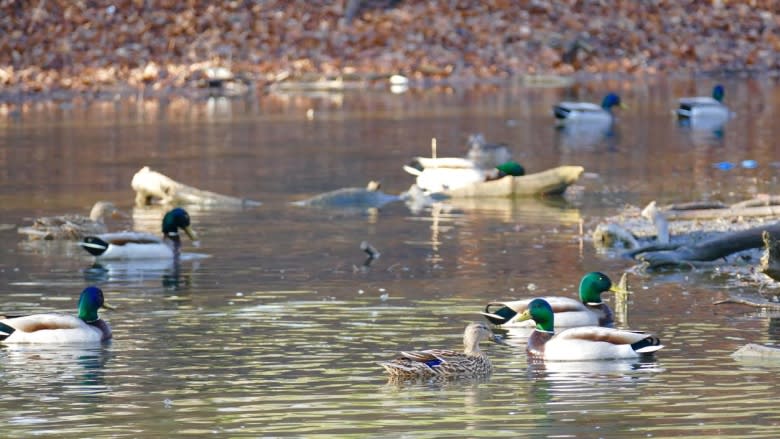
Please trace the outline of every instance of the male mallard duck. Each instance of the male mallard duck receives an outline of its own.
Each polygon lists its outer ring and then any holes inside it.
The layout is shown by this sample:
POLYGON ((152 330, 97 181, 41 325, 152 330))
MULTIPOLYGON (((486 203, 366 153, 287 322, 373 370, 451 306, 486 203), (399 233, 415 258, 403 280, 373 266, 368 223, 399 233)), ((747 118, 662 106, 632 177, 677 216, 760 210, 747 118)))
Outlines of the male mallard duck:
MULTIPOLYGON (((582 277, 579 287, 579 300, 567 297, 552 296, 543 298, 551 305, 556 317, 556 324, 560 327, 595 326, 613 326, 614 322, 613 313, 609 306, 601 300, 601 294, 605 292, 626 292, 622 288, 615 286, 607 275, 599 272, 589 272, 582 277)), ((485 311, 481 313, 494 325, 506 327, 534 327, 534 321, 521 321, 520 317, 533 299, 520 300, 500 303, 492 302, 486 305, 485 311), (501 306, 497 310, 491 311, 492 306, 501 306)))
POLYGON ((56 344, 79 343, 95 343, 110 339, 112 335, 109 325, 98 316, 98 308, 114 309, 109 304, 105 303, 103 293, 100 288, 92 286, 84 289, 80 297, 78 305, 78 317, 59 314, 37 314, 21 317, 7 318, 0 320, 0 342, 5 343, 56 344))
POLYGON ((630 331, 594 326, 577 327, 565 330, 558 334, 554 334, 554 311, 546 300, 538 298, 531 301, 520 317, 521 321, 532 319, 536 324, 535 328, 528 340, 526 350, 529 358, 553 361, 578 361, 635 358, 645 354, 650 354, 662 348, 659 338, 647 333, 630 331))
POLYGON ((190 218, 187 212, 181 208, 175 208, 164 215, 162 222, 162 237, 143 232, 119 232, 85 237, 83 241, 79 243, 85 250, 99 259, 166 259, 178 256, 181 244, 178 229, 184 230, 193 242, 197 239, 195 233, 190 227, 190 218))
POLYGON ((716 85, 713 89, 711 98, 707 96, 689 97, 679 99, 679 106, 676 112, 679 120, 686 121, 691 123, 698 122, 709 124, 723 123, 730 118, 732 114, 726 105, 723 104, 724 90, 723 85, 716 85))
POLYGON ((106 201, 97 201, 91 209, 89 217, 75 214, 38 218, 34 220, 32 225, 19 228, 18 233, 27 235, 30 240, 55 240, 59 239, 70 240, 77 240, 89 235, 106 233, 107 229, 103 219, 107 216, 117 217, 124 216, 113 203, 106 201))
MULTIPOLYGON (((452 167, 445 166, 446 162, 441 162, 441 167, 427 167, 421 170, 407 165, 403 168, 417 177, 415 184, 426 193, 436 193, 468 186, 480 182, 495 180, 508 175, 515 176, 526 175, 523 166, 516 162, 511 160, 490 169, 481 169, 471 164, 471 167, 460 166, 454 163, 452 167)), ((438 159, 442 160, 463 160, 469 162, 465 159, 438 159)))
POLYGON ((584 102, 562 102, 553 107, 553 113, 559 125, 575 124, 591 124, 608 126, 613 122, 614 118, 612 108, 616 106, 622 107, 623 106, 618 95, 614 93, 608 93, 603 100, 601 106, 592 103, 584 102))
POLYGON ((391 377, 404 379, 442 377, 472 376, 489 375, 492 371, 492 365, 486 354, 481 351, 479 344, 481 340, 492 340, 498 343, 503 343, 484 323, 471 323, 466 328, 464 334, 464 351, 460 352, 452 350, 429 350, 410 352, 401 352, 400 356, 390 361, 380 363, 391 377))

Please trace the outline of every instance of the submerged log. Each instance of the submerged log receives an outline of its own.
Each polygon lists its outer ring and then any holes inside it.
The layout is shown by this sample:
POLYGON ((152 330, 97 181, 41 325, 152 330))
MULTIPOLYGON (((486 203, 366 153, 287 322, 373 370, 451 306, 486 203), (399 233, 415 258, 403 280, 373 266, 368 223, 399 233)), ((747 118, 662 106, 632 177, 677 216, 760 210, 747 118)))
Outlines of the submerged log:
POLYGON ((195 205, 219 207, 240 207, 260 206, 260 202, 233 197, 202 190, 178 182, 158 172, 150 170, 149 166, 145 166, 134 175, 131 184, 132 188, 136 191, 135 204, 139 207, 150 205, 156 201, 165 205, 195 205))
POLYGON ((649 268, 695 264, 696 262, 711 261, 724 257, 737 252, 753 248, 758 248, 763 245, 762 234, 767 232, 775 237, 780 237, 780 222, 769 225, 765 225, 738 232, 724 233, 713 238, 707 239, 697 243, 683 245, 673 250, 655 251, 638 254, 638 258, 648 264, 649 268))
POLYGON ((734 357, 748 357, 763 358, 780 359, 780 348, 772 347, 750 343, 738 349, 738 350, 731 354, 734 357))

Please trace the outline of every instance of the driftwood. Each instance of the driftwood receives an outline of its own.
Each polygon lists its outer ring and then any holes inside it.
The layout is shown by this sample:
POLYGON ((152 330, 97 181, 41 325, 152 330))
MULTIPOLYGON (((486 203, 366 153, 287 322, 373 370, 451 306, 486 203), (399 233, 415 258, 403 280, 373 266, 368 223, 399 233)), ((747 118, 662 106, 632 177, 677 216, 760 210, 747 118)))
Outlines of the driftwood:
POLYGON ((202 190, 180 183, 158 172, 150 170, 149 166, 145 166, 134 175, 131 184, 132 188, 136 191, 135 204, 139 207, 147 206, 157 201, 161 204, 168 205, 194 205, 237 208, 259 206, 260 202, 233 197, 202 190))
POLYGON ((452 190, 443 191, 442 194, 455 198, 464 197, 501 197, 547 195, 560 195, 572 184, 578 180, 585 168, 579 166, 560 166, 545 171, 519 176, 508 176, 494 180, 482 182, 452 190))
POLYGON ((746 217, 780 216, 780 206, 769 205, 771 206, 739 207, 732 206, 724 209, 708 209, 669 211, 663 211, 667 220, 685 220, 708 219, 746 217))
POLYGON ((773 302, 757 294, 755 297, 739 297, 733 296, 713 303, 714 305, 729 304, 737 304, 770 310, 780 310, 780 302, 773 302))
POLYGON ((646 263, 649 268, 655 268, 669 266, 688 265, 703 261, 713 261, 737 252, 753 248, 760 248, 763 244, 762 234, 766 231, 774 237, 780 237, 780 223, 769 224, 737 232, 724 233, 712 238, 695 243, 682 245, 673 250, 642 252, 638 253, 638 258, 646 263))
POLYGON ((762 358, 780 359, 780 348, 766 346, 751 343, 740 348, 730 355, 737 358, 741 357, 762 358))
POLYGON ((775 280, 780 280, 780 242, 765 230, 762 235, 762 239, 765 247, 764 252, 761 258, 759 267, 760 271, 775 280))

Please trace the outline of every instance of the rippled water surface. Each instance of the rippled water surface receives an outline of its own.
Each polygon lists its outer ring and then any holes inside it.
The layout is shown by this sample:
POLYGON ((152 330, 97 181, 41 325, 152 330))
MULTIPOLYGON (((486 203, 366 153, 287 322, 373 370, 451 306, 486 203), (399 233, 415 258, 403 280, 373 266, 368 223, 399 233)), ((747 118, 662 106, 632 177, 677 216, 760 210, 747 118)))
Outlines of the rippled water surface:
POLYGON ((487 345, 496 370, 488 379, 444 382, 389 383, 377 363, 408 349, 461 346, 463 329, 489 301, 547 293, 574 295, 579 278, 586 271, 601 270, 616 278, 634 263, 597 252, 587 238, 589 228, 626 205, 705 199, 733 201, 777 190, 780 87, 764 81, 726 81, 727 101, 737 116, 719 131, 677 127, 670 113, 677 96, 709 93, 711 81, 660 83, 597 82, 570 89, 513 87, 499 90, 270 96, 248 100, 225 100, 5 106, 0 119, 0 311, 15 314, 45 311, 74 312, 78 294, 87 284, 99 284, 118 310, 102 314, 114 326, 114 340, 106 346, 38 349, 11 346, 0 348, 0 421, 4 436, 125 437, 204 436, 609 437, 777 437, 780 415, 777 410, 779 362, 734 360, 729 354, 746 342, 779 343, 776 318, 736 306, 713 306, 730 289, 749 288, 718 272, 633 273, 628 314, 619 315, 629 327, 657 332, 666 347, 652 360, 528 365, 521 340, 510 338, 510 346, 487 345), (211 255, 207 258, 186 257, 181 263, 97 264, 73 243, 27 243, 14 230, 34 216, 86 212, 97 199, 110 199, 131 215, 108 225, 156 231, 164 210, 134 208, 130 177, 145 165, 200 188, 262 201, 262 206, 243 210, 189 209, 202 243, 198 249, 185 240, 185 252, 211 255), (414 181, 400 167, 413 155, 429 155, 430 137, 437 137, 440 155, 463 155, 466 136, 476 132, 510 145, 515 157, 531 172, 562 164, 582 164, 588 172, 565 198, 541 200, 454 200, 418 210, 398 201, 377 211, 302 208, 289 203, 323 192, 381 179, 385 192, 400 193, 414 181), (630 107, 621 112, 617 128, 606 136, 553 130, 549 108, 562 97, 599 100, 606 90, 617 90, 630 107), (360 242, 369 241, 382 255, 366 268, 360 242), (712 165, 726 160, 737 167, 726 172, 712 165), (739 167, 742 160, 757 160, 755 170, 739 167))

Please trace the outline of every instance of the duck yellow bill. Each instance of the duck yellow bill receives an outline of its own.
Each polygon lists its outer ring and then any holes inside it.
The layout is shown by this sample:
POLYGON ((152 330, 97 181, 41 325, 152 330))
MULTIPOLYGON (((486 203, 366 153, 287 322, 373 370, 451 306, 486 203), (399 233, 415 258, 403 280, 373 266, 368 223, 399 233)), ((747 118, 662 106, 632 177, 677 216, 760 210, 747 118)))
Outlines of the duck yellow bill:
POLYGON ((103 308, 110 310, 116 310, 116 307, 113 306, 104 301, 102 305, 102 309, 103 308))
POLYGON ((625 294, 632 294, 631 292, 626 289, 621 287, 617 285, 612 285, 608 291, 616 293, 625 294))
POLYGON ((523 321, 532 320, 532 318, 529 310, 526 310, 518 316, 517 321, 519 322, 523 321))
POLYGON ((193 229, 192 228, 188 226, 189 227, 185 227, 184 230, 185 232, 192 241, 197 241, 197 236, 193 229))

